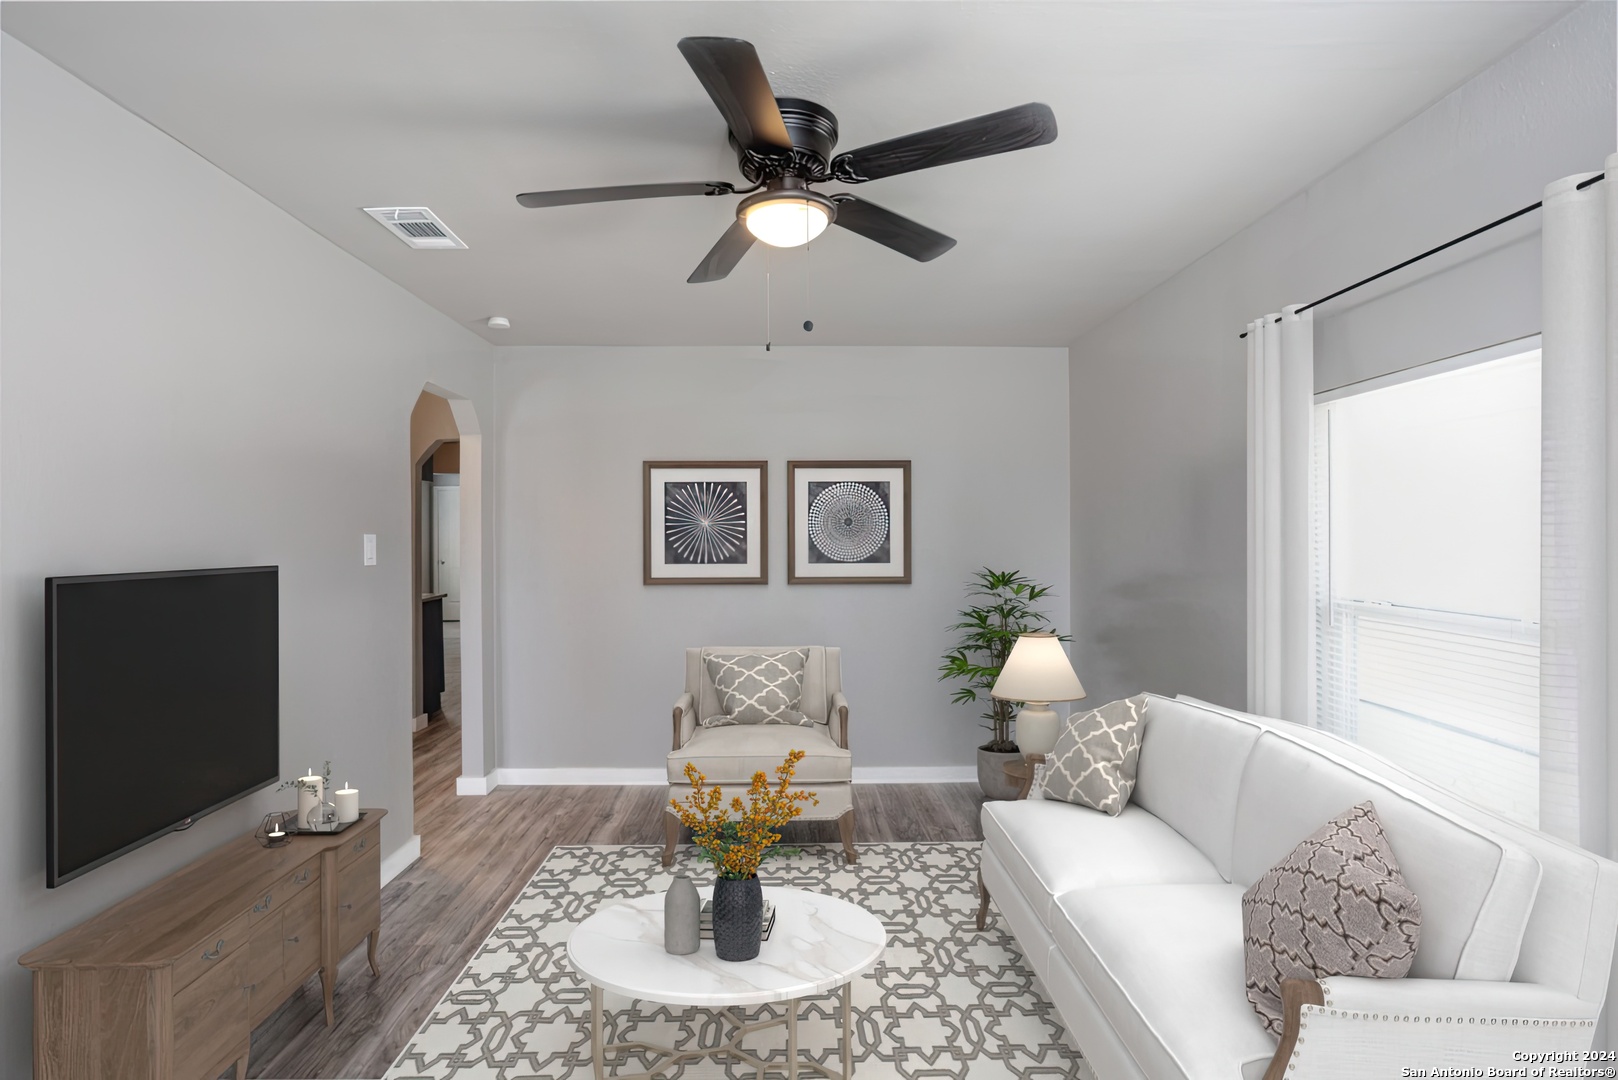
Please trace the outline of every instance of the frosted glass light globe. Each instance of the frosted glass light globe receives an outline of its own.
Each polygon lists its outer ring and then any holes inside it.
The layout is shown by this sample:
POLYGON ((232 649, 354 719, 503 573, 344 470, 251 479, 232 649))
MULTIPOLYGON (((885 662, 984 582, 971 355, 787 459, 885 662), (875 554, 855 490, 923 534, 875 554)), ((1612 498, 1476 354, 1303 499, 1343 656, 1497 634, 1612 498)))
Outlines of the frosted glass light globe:
POLYGON ((744 210, 744 222, 748 230, 758 240, 775 247, 791 247, 804 245, 816 238, 826 229, 830 219, 825 208, 815 201, 793 197, 785 197, 761 202, 744 210))

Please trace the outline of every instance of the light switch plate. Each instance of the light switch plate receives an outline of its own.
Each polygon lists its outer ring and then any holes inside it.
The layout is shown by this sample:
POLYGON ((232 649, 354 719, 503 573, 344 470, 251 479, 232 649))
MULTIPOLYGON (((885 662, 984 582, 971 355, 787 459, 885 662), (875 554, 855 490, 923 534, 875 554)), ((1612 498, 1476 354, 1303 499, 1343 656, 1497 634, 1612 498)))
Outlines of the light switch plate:
POLYGON ((376 534, 363 534, 363 564, 367 566, 373 566, 377 564, 376 545, 376 534))

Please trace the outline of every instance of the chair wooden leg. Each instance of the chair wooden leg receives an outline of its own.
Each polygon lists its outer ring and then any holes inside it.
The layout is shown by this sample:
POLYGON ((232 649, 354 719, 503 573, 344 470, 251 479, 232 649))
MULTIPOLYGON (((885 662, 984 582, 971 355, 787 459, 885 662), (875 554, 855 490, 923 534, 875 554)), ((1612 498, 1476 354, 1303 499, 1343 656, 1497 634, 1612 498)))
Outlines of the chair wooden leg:
POLYGON ((662 866, 667 867, 672 864, 676 847, 680 837, 681 824, 678 818, 673 814, 666 811, 663 813, 665 832, 665 845, 661 860, 662 866))
POLYGON ((850 864, 857 862, 857 854, 854 846, 855 816, 853 808, 848 808, 838 819, 838 825, 846 860, 850 864))
POLYGON ((985 929, 991 897, 983 880, 980 868, 978 873, 977 880, 980 897, 980 904, 977 914, 976 924, 979 931, 985 929))

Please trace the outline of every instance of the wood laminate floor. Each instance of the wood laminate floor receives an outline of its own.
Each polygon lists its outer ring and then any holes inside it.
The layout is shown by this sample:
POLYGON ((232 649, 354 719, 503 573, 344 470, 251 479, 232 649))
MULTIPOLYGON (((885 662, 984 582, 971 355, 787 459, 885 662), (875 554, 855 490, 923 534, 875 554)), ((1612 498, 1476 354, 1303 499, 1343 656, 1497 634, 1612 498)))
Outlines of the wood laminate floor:
MULTIPOLYGON (((324 1026, 318 977, 310 981, 254 1033, 249 1077, 335 1079, 380 1077, 554 845, 590 843, 662 844, 663 786, 501 788, 485 797, 456 797, 460 747, 457 696, 455 721, 437 720, 415 735, 415 825, 422 838, 422 857, 383 889, 379 957, 381 977, 371 977, 362 948, 343 960, 335 993, 336 1024, 324 1026)), ((855 787, 856 841, 981 839, 978 813, 981 797, 975 784, 859 785, 855 787)), ((792 825, 786 841, 837 843, 835 822, 792 825)), ((665 737, 666 721, 648 720, 647 738, 656 741, 665 737)))

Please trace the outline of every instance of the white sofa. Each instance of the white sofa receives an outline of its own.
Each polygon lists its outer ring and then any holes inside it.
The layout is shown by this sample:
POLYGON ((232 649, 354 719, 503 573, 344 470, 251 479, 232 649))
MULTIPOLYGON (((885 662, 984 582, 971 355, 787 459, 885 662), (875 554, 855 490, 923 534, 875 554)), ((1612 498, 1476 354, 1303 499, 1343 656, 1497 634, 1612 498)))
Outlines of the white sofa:
POLYGON ((1043 798, 984 804, 981 876, 985 909, 992 899, 1099 1080, 1260 1080, 1271 1067, 1290 1080, 1367 1080, 1415 1075, 1405 1069, 1521 1066, 1520 1053, 1589 1050, 1606 993, 1618 923, 1618 864, 1504 821, 1422 783, 1366 751, 1316 730, 1148 694, 1137 788, 1119 817, 1043 798), (1247 887, 1326 820, 1367 799, 1372 799, 1404 874, 1422 906, 1421 941, 1409 978, 1392 980, 1335 977, 1293 984, 1283 1054, 1246 999, 1240 898, 1247 887))

